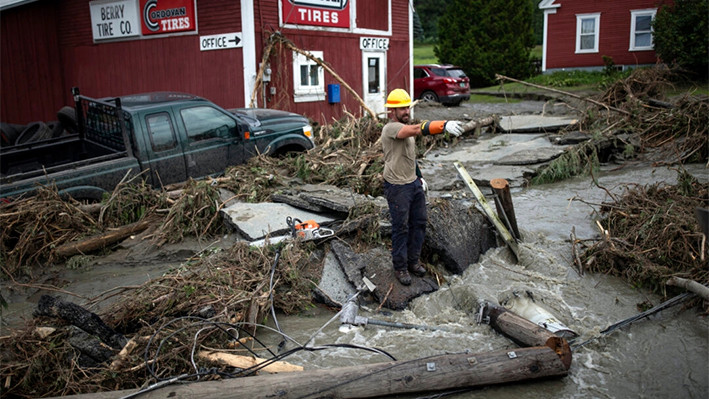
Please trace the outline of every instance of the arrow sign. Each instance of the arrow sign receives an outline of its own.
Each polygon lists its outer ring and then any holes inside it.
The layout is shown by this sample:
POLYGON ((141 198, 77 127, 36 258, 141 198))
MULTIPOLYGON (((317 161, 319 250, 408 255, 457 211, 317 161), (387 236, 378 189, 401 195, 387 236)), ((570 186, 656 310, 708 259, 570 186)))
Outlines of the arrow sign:
POLYGON ((204 36, 200 36, 200 51, 219 50, 238 48, 243 47, 242 42, 242 32, 237 32, 235 33, 229 33, 204 36))

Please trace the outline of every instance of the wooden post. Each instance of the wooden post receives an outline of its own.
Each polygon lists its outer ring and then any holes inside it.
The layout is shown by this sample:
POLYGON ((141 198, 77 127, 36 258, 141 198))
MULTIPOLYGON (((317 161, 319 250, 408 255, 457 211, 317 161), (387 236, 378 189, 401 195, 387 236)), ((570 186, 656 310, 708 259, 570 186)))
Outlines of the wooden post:
POLYGON ((570 367, 572 358, 570 347, 565 339, 559 337, 542 327, 500 306, 491 303, 487 303, 483 313, 483 317, 489 317, 489 323, 492 328, 511 339, 516 343, 522 346, 539 346, 546 345, 556 352, 567 369, 570 367))
POLYGON ((491 179, 490 183, 493 190, 497 196, 495 201, 498 214, 502 214, 502 219, 505 220, 505 216, 511 227, 516 239, 521 238, 518 228, 510 191, 509 184, 506 179, 499 178, 491 179))
MULTIPOLYGON (((401 395, 429 391, 443 391, 453 389, 476 387, 542 378, 566 376, 569 372, 556 353, 546 346, 473 354, 441 355, 418 359, 289 373, 261 375, 216 381, 200 382, 167 386, 138 395, 142 399, 169 398, 190 398, 197 397, 211 399, 232 398, 236 396, 250 399, 269 398, 289 399, 296 398, 376 398, 391 395, 401 395)), ((82 399, 116 399, 137 392, 137 390, 95 393, 64 397, 82 399)))
POLYGON ((496 228, 507 245, 511 250, 517 260, 519 259, 517 242, 509 231, 492 209, 492 208, 488 203, 484 195, 477 186, 466 170, 458 160, 454 164, 460 176, 473 193, 481 207, 485 215, 496 228))

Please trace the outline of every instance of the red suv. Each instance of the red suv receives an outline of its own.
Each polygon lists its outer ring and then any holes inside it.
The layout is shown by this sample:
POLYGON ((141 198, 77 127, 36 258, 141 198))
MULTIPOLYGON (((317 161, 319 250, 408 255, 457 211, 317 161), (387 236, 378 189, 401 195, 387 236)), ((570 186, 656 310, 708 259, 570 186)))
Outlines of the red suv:
POLYGON ((459 105, 462 101, 466 101, 470 99, 470 92, 469 79, 460 67, 449 65, 426 64, 428 65, 414 65, 414 97, 426 101, 440 102, 446 105, 459 105))

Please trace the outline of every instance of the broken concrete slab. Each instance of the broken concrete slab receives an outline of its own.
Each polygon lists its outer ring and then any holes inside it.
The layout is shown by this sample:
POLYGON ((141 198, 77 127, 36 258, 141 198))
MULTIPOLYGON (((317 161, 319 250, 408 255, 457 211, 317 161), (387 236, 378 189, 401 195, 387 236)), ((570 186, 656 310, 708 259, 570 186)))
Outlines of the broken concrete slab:
POLYGON ((526 165, 535 164, 552 161, 554 159, 558 157, 565 152, 565 148, 561 147, 545 147, 532 150, 522 150, 506 156, 494 162, 497 165, 526 165))
POLYGON ((344 189, 329 185, 304 185, 294 187, 288 190, 272 195, 271 199, 276 202, 281 202, 290 204, 297 207, 318 212, 325 212, 329 211, 344 214, 348 214, 352 208, 367 203, 372 203, 379 208, 386 207, 386 200, 380 197, 376 198, 360 194, 354 193, 350 190, 344 189))
POLYGON ((573 132, 568 132, 562 135, 555 136, 550 138, 551 142, 557 145, 574 145, 582 143, 591 139, 591 135, 578 131, 571 131, 573 132))
POLYGON ((424 253, 430 256, 434 254, 439 258, 448 271, 456 274, 460 274, 467 269, 469 265, 477 262, 482 254, 489 249, 497 246, 494 229, 483 215, 475 208, 467 205, 461 201, 450 201, 443 199, 438 199, 428 208, 428 225, 424 247, 424 253))
POLYGON ((554 132, 570 126, 576 125, 579 119, 564 117, 558 117, 535 115, 513 115, 511 116, 505 116, 501 117, 498 125, 501 130, 507 133, 527 133, 554 132))
POLYGON ((366 265, 358 255, 348 246, 339 241, 333 241, 331 244, 331 252, 335 255, 350 283, 352 283, 356 289, 361 291, 366 289, 362 276, 363 271, 366 267, 366 265))
POLYGON ((245 240, 252 241, 263 238, 267 235, 274 236, 284 235, 290 233, 290 229, 286 222, 286 218, 289 217, 303 221, 308 220, 314 220, 321 225, 327 225, 336 219, 320 214, 313 213, 281 203, 238 203, 221 210, 222 215, 227 225, 238 232, 245 240))
MULTIPOLYGON (((324 295, 322 301, 330 306, 337 306, 341 307, 349 298, 357 292, 356 286, 352 284, 343 270, 347 266, 340 262, 334 252, 330 251, 326 256, 323 265, 323 270, 321 278, 317 288, 316 295, 324 295)), ((359 281, 362 281, 361 271, 359 271, 359 281)))

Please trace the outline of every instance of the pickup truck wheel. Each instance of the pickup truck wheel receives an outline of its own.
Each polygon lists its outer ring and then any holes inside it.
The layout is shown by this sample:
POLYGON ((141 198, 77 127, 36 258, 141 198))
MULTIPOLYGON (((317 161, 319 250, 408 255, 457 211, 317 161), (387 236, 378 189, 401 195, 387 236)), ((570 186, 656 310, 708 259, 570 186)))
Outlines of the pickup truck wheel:
POLYGON ((64 129, 71 133, 78 133, 78 126, 76 120, 76 116, 75 109, 69 106, 65 106, 57 112, 57 117, 59 121, 64 127, 64 129))
POLYGON ((5 147, 14 145, 17 139, 21 133, 26 127, 22 125, 12 124, 0 122, 0 146, 5 147))
POLYGON ((34 122, 27 125, 27 127, 17 139, 15 144, 18 145, 38 141, 47 139, 51 137, 52 133, 51 129, 43 122, 34 122))

